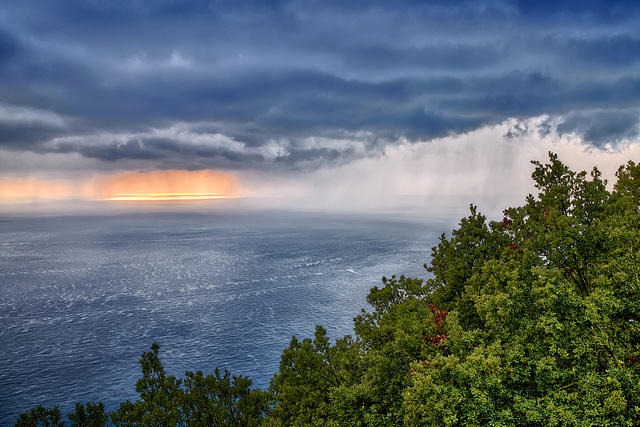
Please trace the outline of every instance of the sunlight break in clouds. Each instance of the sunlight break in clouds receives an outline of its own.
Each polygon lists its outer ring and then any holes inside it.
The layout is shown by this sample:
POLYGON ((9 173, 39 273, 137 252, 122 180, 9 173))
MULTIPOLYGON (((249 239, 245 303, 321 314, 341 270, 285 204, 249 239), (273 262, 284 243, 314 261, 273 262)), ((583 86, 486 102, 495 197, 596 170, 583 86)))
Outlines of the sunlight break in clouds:
POLYGON ((239 188, 235 180, 230 174, 210 171, 189 171, 171 170, 146 173, 124 173, 99 177, 87 180, 69 181, 38 179, 32 177, 28 178, 10 178, 0 179, 0 199, 6 202, 31 200, 94 199, 117 201, 137 201, 152 200, 159 201, 182 200, 204 200, 236 197, 240 195, 239 188))
POLYGON ((106 200, 118 201, 173 200, 201 200, 234 197, 238 196, 238 189, 234 180, 230 175, 218 172, 206 171, 185 171, 173 170, 171 171, 159 171, 147 173, 127 173, 93 180, 87 184, 85 193, 106 200))
POLYGON ((57 180, 46 181, 34 178, 14 178, 8 179, 0 180, 0 199, 15 201, 29 199, 63 199, 72 197, 74 193, 72 188, 68 183, 57 180))

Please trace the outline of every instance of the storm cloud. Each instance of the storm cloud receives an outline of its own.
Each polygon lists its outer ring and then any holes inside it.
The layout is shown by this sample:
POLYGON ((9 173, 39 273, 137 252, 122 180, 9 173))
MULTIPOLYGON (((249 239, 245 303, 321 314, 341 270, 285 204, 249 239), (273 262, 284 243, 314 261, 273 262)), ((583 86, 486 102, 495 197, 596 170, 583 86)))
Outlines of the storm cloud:
POLYGON ((580 137, 587 148, 613 148, 638 138, 640 118, 640 8, 636 2, 616 1, 561 2, 473 1, 444 5, 440 2, 373 2, 297 1, 243 2, 163 0, 155 2, 33 1, 0 5, 0 151, 43 154, 72 154, 126 169, 255 169, 312 170, 385 155, 385 150, 401 143, 418 143, 460 135, 515 120, 523 121, 544 116, 552 125, 537 131, 580 137))

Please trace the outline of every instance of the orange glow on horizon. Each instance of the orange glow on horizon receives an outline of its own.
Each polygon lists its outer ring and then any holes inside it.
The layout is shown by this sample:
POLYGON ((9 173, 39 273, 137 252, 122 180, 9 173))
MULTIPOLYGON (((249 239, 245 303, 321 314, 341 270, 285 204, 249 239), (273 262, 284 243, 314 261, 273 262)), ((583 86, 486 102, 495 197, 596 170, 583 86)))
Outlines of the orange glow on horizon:
POLYGON ((0 199, 11 199, 15 200, 32 199, 63 199, 73 197, 73 190, 71 186, 66 183, 59 181, 47 181, 34 178, 11 178, 0 180, 0 199))
POLYGON ((152 193, 150 194, 119 194, 108 197, 107 200, 116 201, 160 201, 183 200, 206 200, 233 197, 225 195, 200 193, 152 193))
POLYGON ((86 192, 104 200, 117 201, 162 201, 185 200, 207 200, 234 197, 238 196, 237 186, 231 176, 225 173, 208 171, 196 171, 192 172, 186 171, 173 170, 145 173, 127 173, 93 181, 86 192))
POLYGON ((112 201, 173 201, 206 200, 239 197, 238 187, 233 177, 227 173, 208 171, 189 171, 171 170, 145 173, 125 173, 94 178, 88 181, 76 182, 57 180, 46 180, 34 178, 8 178, 0 179, 0 200, 11 203, 27 200, 44 200, 81 199, 85 198, 112 201))

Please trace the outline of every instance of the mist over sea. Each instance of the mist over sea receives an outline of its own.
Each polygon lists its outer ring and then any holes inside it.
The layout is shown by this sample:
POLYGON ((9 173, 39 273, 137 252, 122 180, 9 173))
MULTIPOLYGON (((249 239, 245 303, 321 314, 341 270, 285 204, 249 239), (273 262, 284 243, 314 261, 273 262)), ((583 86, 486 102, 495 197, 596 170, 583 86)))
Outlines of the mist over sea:
POLYGON ((311 337, 317 324, 324 325, 332 339, 352 333, 352 318, 367 306, 365 298, 370 288, 380 284, 381 276, 401 275, 424 278, 429 274, 422 268, 442 232, 449 232, 466 212, 467 204, 451 209, 424 209, 415 214, 405 210, 380 214, 294 212, 270 209, 160 209, 51 215, 11 212, 0 214, 0 425, 12 425, 20 412, 38 405, 59 406, 65 416, 77 402, 103 401, 110 412, 127 399, 138 399, 134 384, 141 374, 137 361, 153 342, 161 344, 160 355, 168 374, 183 377, 186 370, 210 373, 217 367, 252 378, 256 387, 266 388, 292 335, 302 338, 311 337))

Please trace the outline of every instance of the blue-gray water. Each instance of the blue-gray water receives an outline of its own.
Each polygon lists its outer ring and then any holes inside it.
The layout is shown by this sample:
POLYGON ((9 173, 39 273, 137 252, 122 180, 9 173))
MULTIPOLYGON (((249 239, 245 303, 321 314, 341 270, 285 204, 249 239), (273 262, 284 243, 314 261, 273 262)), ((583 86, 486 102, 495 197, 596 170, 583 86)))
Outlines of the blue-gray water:
POLYGON ((2 214, 0 220, 0 425, 12 425, 19 413, 36 405, 59 406, 64 415, 74 408, 74 402, 104 401, 108 410, 115 410, 119 402, 137 398, 135 383, 140 374, 137 360, 150 344, 158 342, 166 371, 181 378, 186 370, 211 373, 215 367, 251 377, 257 387, 266 388, 292 335, 302 337, 312 336, 316 324, 324 325, 333 339, 352 332, 352 319, 366 304, 365 297, 371 287, 380 284, 380 277, 403 274, 423 278, 428 274, 422 267, 441 233, 450 230, 457 218, 438 215, 407 219, 394 215, 373 215, 264 212, 254 210, 246 212, 153 212, 54 216, 2 214))

